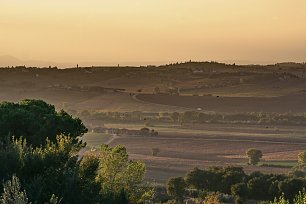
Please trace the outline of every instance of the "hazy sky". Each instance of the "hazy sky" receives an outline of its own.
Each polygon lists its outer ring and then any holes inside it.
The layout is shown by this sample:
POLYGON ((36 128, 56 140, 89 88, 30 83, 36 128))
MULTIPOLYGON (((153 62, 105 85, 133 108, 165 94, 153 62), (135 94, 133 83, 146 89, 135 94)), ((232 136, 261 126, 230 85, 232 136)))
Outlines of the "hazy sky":
POLYGON ((191 60, 218 60, 255 62, 298 61, 306 61, 306 0, 0 0, 0 55, 10 55, 25 60, 30 60, 34 59, 50 61, 80 63, 84 62, 115 63, 131 63, 167 62, 191 60))

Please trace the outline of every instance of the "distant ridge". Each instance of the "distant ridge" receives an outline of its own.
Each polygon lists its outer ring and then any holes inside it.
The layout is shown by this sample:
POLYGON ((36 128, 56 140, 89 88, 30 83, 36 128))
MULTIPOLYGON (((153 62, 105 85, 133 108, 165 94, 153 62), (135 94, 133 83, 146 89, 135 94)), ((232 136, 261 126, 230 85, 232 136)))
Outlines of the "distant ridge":
POLYGON ((54 66, 61 67, 69 67, 76 66, 71 63, 60 63, 47 61, 33 60, 21 60, 15 57, 8 55, 2 55, 4 56, 0 56, 0 67, 6 67, 17 66, 36 67, 47 67, 51 66, 54 67, 54 66))
POLYGON ((0 55, 0 67, 11 67, 22 66, 29 67, 48 68, 49 66, 53 67, 66 68, 73 68, 77 67, 77 63, 81 67, 118 67, 118 65, 121 67, 169 67, 167 66, 175 67, 179 67, 189 65, 199 65, 208 64, 225 65, 248 66, 263 66, 276 65, 282 67, 282 66, 291 67, 305 67, 306 62, 293 62, 287 61, 289 62, 269 63, 253 63, 250 61, 244 61, 244 62, 237 60, 237 63, 229 60, 223 61, 224 60, 216 61, 209 61, 205 60, 201 61, 192 61, 164 62, 154 63, 150 62, 136 63, 128 62, 119 64, 115 63, 108 63, 90 62, 62 63, 49 61, 37 60, 22 60, 13 56, 7 55, 0 55))

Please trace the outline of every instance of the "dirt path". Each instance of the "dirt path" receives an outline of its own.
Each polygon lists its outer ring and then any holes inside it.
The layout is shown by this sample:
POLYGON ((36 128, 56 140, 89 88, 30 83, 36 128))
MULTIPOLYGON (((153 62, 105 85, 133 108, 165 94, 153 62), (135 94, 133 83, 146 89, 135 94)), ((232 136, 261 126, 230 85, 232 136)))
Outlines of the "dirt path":
POLYGON ((112 143, 114 140, 120 138, 116 135, 114 134, 110 136, 108 140, 103 143, 107 145, 108 145, 112 143))

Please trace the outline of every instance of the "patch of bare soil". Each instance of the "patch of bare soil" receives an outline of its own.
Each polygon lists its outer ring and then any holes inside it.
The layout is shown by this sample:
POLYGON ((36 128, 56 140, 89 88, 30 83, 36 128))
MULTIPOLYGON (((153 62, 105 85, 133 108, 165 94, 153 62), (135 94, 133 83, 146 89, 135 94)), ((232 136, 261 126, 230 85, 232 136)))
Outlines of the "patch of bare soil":
POLYGON ((266 98, 268 97, 232 97, 210 96, 174 96, 163 94, 140 94, 136 96, 137 99, 143 101, 151 103, 167 105, 180 107, 191 108, 195 109, 200 108, 205 111, 228 112, 276 112, 280 113, 293 112, 306 112, 306 93, 301 93, 299 94, 294 94, 285 96, 266 98))

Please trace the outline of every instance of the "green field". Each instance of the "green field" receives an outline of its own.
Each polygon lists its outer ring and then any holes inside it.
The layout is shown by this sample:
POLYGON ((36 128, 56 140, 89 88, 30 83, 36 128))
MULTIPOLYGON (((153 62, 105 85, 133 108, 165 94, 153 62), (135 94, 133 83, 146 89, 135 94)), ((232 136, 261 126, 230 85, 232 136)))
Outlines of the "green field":
POLYGON ((290 168, 296 167, 298 164, 298 162, 296 161, 263 161, 259 163, 259 166, 264 166, 275 167, 290 168))

